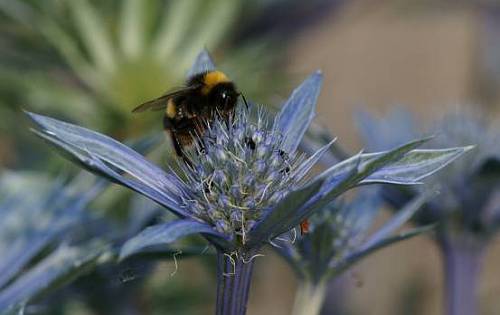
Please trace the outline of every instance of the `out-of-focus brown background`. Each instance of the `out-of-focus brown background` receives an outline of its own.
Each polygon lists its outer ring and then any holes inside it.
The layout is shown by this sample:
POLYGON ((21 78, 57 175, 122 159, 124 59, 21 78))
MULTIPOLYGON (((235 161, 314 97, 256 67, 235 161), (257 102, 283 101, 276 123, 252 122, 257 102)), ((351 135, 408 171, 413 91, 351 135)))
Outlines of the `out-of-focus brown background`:
MULTIPOLYGON (((382 115, 396 105, 406 107, 425 122, 436 118, 445 111, 464 107, 483 111, 497 117, 500 109, 499 86, 488 59, 500 58, 500 50, 484 51, 492 45, 500 45, 500 24, 492 25, 488 16, 498 10, 494 5, 472 1, 459 3, 448 1, 354 1, 345 5, 311 28, 303 32, 291 45, 289 67, 293 73, 302 74, 317 68, 322 69, 325 77, 324 87, 320 96, 318 120, 329 127, 340 143, 354 150, 362 148, 351 118, 355 109, 364 109, 382 115)), ((424 236, 383 250, 366 259, 340 280, 339 290, 347 290, 340 301, 345 304, 349 314, 385 315, 390 314, 442 314, 443 306, 441 262, 436 245, 424 236), (363 282, 360 288, 357 284, 359 278, 363 282)), ((294 284, 289 270, 281 261, 267 257, 277 268, 258 265, 256 283, 253 288, 250 314, 288 314, 293 300, 294 284), (277 299, 279 293, 283 298, 277 299)), ((480 314, 500 314, 500 239, 496 238, 486 255, 479 293, 480 314)))
MULTIPOLYGON (((317 120, 331 130, 341 144, 354 153, 362 148, 353 120, 353 112, 359 108, 383 115, 396 105, 406 107, 425 122, 436 118, 445 111, 465 107, 484 112, 492 117, 500 115, 500 5, 494 1, 390 0, 324 1, 313 2, 332 2, 319 9, 307 11, 307 2, 289 1, 303 10, 274 11, 272 15, 232 37, 223 32, 210 38, 210 43, 202 43, 209 33, 197 39, 199 45, 186 45, 194 51, 207 45, 243 90, 260 100, 283 100, 292 87, 315 69, 323 70, 325 80, 319 103, 317 120), (277 22, 285 19, 284 27, 276 29, 278 33, 269 47, 254 39, 261 35, 267 41, 266 27, 273 31, 273 16, 277 22), (275 56, 282 59, 274 63, 265 58, 275 56), (243 50, 238 48, 252 46, 259 48, 243 50), (269 64, 268 70, 258 67, 269 64), (224 42, 231 37, 233 43, 224 42)), ((1 123, 0 148, 0 164, 10 168, 41 166, 45 157, 54 157, 53 153, 24 133, 17 138, 19 113, 8 104, 62 117, 120 138, 139 135, 143 129, 161 130, 160 120, 153 114, 144 118, 130 116, 130 108, 140 100, 155 96, 169 86, 179 83, 185 69, 176 69, 175 77, 159 74, 152 78, 143 72, 146 81, 136 74, 145 69, 160 69, 159 65, 146 61, 126 63, 125 71, 113 77, 123 80, 117 85, 111 84, 113 78, 96 88, 72 72, 73 67, 57 65, 57 51, 45 47, 46 40, 35 37, 37 29, 28 27, 32 21, 21 20, 18 25, 29 25, 18 33, 15 18, 13 23, 7 23, 5 43, 13 46, 2 50, 0 85, 0 113, 17 117, 1 123), (28 53, 44 46, 40 53, 49 51, 50 58, 29 57, 22 59, 20 70, 5 71, 12 56, 28 53), (134 95, 135 78, 147 86, 134 95), (56 85, 46 85, 44 75, 56 76, 56 85), (16 50, 14 37, 20 35, 22 49, 16 50), (67 84, 69 90, 46 93, 67 84), (63 106, 51 107, 64 97, 63 106), (48 63, 43 67, 35 67, 38 61, 48 63), (125 103, 121 98, 126 93, 131 94, 125 103), (35 146, 36 154, 24 154, 35 146), (27 73, 27 69, 35 69, 36 76, 27 73), (14 83, 9 80, 19 74, 14 83), (23 43, 31 40, 34 44, 23 43)), ((404 314, 427 315, 441 314, 443 309, 441 260, 434 243, 425 235, 385 249, 367 258, 335 282, 332 296, 326 299, 329 304, 338 305, 338 314, 370 315, 404 314)), ((293 303, 296 282, 290 268, 269 249, 262 258, 258 256, 250 298, 249 314, 289 314, 293 303)), ((170 292, 166 289, 183 281, 209 295, 200 302, 196 315, 212 311, 214 277, 193 258, 180 261, 177 273, 172 278, 173 263, 161 263, 153 277, 146 280, 147 286, 161 298, 170 292)), ((500 241, 497 237, 486 255, 479 293, 481 315, 500 314, 500 241)), ((228 22, 235 29, 246 21, 246 15, 258 16, 258 10, 246 10, 234 19, 227 18, 238 12, 236 7, 227 9, 229 13, 215 20, 228 22)), ((203 21, 203 25, 190 25, 191 29, 218 28, 222 22, 207 25, 205 19, 194 19, 179 24, 203 21)), ((185 50, 178 48, 171 57, 174 63, 165 69, 172 69, 185 50)), ((90 314, 77 302, 71 314, 90 314)), ((106 16, 115 1, 109 1, 101 13, 106 16)), ((62 160, 58 158, 50 168, 59 170, 62 160)), ((181 41, 189 42, 192 38, 184 34, 181 41)), ((169 309, 167 301, 162 300, 163 309, 169 309)), ((259 0, 259 7, 271 1, 259 0)), ((113 24, 113 18, 106 18, 106 23, 113 24)), ((14 12, 20 16, 24 14, 21 10, 14 12)), ((119 33, 119 26, 112 31, 119 33)))

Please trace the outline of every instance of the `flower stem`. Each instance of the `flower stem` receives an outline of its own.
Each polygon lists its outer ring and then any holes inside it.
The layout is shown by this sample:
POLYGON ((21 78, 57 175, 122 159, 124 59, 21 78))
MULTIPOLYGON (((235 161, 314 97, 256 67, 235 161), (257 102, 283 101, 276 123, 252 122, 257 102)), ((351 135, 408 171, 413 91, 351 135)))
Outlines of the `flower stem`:
POLYGON ((477 292, 484 250, 484 247, 469 239, 450 237, 445 237, 440 239, 440 243, 444 261, 445 286, 446 310, 446 315, 473 315, 477 314, 477 292))
POLYGON ((238 255, 238 257, 219 251, 217 253, 217 292, 216 315, 242 315, 246 314, 247 306, 253 267, 253 260, 250 255, 238 255))
POLYGON ((324 300, 326 292, 326 283, 322 282, 318 283, 313 283, 312 281, 304 280, 299 283, 297 290, 292 313, 294 315, 316 315, 320 313, 324 300))

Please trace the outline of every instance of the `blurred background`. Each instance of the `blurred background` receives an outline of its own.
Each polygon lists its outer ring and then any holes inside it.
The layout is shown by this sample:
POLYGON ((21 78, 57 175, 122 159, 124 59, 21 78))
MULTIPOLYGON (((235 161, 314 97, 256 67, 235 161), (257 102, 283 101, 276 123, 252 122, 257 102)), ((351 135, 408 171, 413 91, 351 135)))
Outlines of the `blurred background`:
MULTIPOLYGON (((207 47, 220 68, 229 74, 248 98, 260 103, 278 106, 294 86, 315 69, 323 70, 325 80, 320 99, 317 120, 339 138, 338 142, 352 153, 362 148, 352 116, 360 108, 382 116, 395 106, 406 107, 424 122, 437 118, 446 111, 467 108, 497 118, 500 112, 500 4, 495 1, 397 0, 279 0, 233 1, 219 0, 123 1, 15 0, 0 2, 0 165, 3 171, 43 171, 50 176, 74 172, 74 168, 30 133, 22 108, 74 122, 123 140, 161 131, 161 117, 157 112, 134 116, 129 112, 136 105, 181 84, 190 65, 200 50, 207 47)), ((330 301, 338 302, 338 314, 442 314, 442 284, 440 258, 434 244, 424 236, 386 249, 365 260, 332 284, 334 296, 330 301)), ((213 310, 213 265, 206 259, 187 258, 178 261, 178 271, 171 277, 175 262, 162 262, 155 266, 132 268, 133 279, 118 285, 133 291, 141 314, 204 314, 213 310)), ((268 250, 265 258, 258 258, 250 300, 249 314, 288 314, 292 306, 296 282, 288 266, 268 250)), ((487 254, 479 293, 481 314, 498 314, 500 287, 500 240, 496 239, 487 254)), ((120 219, 130 196, 113 185, 98 201, 96 206, 103 215, 120 219)), ((58 307, 57 314, 109 314, 88 306, 79 295, 68 295, 58 307)), ((164 163, 170 149, 166 144, 153 152, 152 157, 164 163)), ((79 286, 93 286, 90 280, 79 286)))

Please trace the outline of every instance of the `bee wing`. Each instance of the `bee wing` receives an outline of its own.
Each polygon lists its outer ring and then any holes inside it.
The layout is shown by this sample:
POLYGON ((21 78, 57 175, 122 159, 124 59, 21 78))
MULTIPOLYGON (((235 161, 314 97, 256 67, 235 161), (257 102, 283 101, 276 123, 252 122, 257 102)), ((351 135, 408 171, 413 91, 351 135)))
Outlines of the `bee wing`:
POLYGON ((134 113, 138 113, 143 112, 147 110, 157 111, 166 108, 168 99, 179 96, 184 95, 189 92, 199 87, 197 86, 187 86, 189 87, 184 87, 176 89, 155 99, 146 102, 138 106, 131 111, 134 113))
POLYGON ((136 107, 131 111, 134 113, 138 113, 143 112, 147 110, 151 110, 156 111, 164 109, 166 107, 168 98, 170 98, 165 95, 150 101, 145 102, 136 107))

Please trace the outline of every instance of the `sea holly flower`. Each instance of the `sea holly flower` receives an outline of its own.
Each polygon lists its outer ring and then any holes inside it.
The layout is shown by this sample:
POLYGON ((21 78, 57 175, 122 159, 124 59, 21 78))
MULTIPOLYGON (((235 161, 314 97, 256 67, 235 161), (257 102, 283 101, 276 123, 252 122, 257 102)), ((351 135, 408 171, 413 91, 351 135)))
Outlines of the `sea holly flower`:
MULTIPOLYGON (((226 122, 218 118, 208 123, 205 133, 197 136, 197 144, 186 152, 190 163, 177 162, 181 169, 177 171, 161 169, 130 148, 102 134, 74 125, 36 114, 29 114, 38 127, 35 131, 38 135, 56 146, 87 169, 147 196, 178 216, 177 220, 147 228, 123 246, 121 256, 126 258, 149 247, 169 243, 191 234, 201 234, 216 248, 218 284, 216 314, 245 314, 254 259, 262 246, 297 226, 314 212, 332 201, 344 192, 358 185, 378 183, 415 184, 422 178, 441 168, 469 149, 464 147, 438 150, 417 150, 416 148, 430 139, 417 140, 384 152, 357 155, 333 166, 316 176, 310 176, 309 171, 332 143, 327 144, 309 157, 301 154, 296 150, 315 114, 315 107, 322 80, 322 73, 316 72, 295 89, 276 116, 272 117, 261 108, 239 106, 233 118, 226 122), (257 119, 251 120, 252 110, 256 112, 257 119)), ((198 57, 191 74, 215 68, 208 55, 205 51, 198 57)))
POLYGON ((319 314, 324 300, 328 283, 363 258, 378 250, 395 243, 418 235, 433 228, 433 225, 417 228, 397 234, 396 232, 412 217, 429 196, 423 194, 411 201, 377 230, 369 235, 368 232, 372 230, 375 219, 381 208, 383 202, 377 190, 365 190, 359 192, 353 200, 348 202, 343 200, 333 202, 323 207, 311 216, 309 232, 304 235, 297 235, 291 240, 283 240, 275 244, 274 248, 290 265, 294 271, 299 281, 293 311, 293 315, 319 314))
MULTIPOLYGON (((436 176, 429 178, 429 184, 442 192, 438 197, 428 201, 413 219, 418 225, 439 222, 435 238, 443 254, 447 304, 447 314, 476 314, 476 289, 482 260, 489 241, 496 235, 500 227, 500 143, 500 130, 491 122, 467 112, 457 112, 445 116, 431 128, 438 136, 434 144, 438 146, 444 144, 453 145, 476 144, 477 148, 473 154, 469 154, 436 176)), ((417 123, 410 113, 399 110, 381 119, 375 118, 366 113, 360 113, 359 120, 362 134, 367 144, 375 149, 404 142, 421 132, 417 123), (399 126, 399 129, 388 132, 387 126, 399 126), (372 136, 376 134, 381 136, 376 144, 372 136), (405 121, 397 125, 396 121, 405 121)), ((415 187, 385 187, 380 191, 385 200, 396 208, 421 192, 415 187)))

